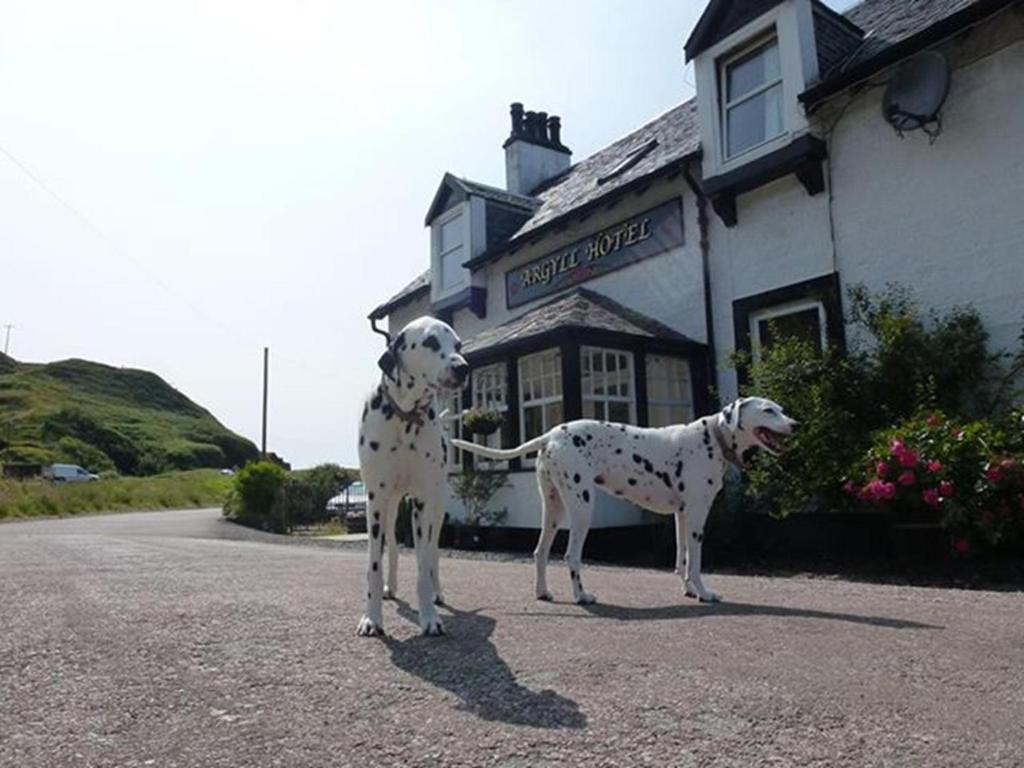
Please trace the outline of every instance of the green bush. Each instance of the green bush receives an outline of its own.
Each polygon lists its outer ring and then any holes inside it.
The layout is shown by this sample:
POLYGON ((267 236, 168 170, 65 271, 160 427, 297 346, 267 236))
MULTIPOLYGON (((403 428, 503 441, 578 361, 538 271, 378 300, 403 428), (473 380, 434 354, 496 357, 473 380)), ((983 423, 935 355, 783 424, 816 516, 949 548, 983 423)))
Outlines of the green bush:
POLYGON ((46 417, 42 425, 42 436, 45 441, 55 443, 64 437, 71 437, 91 445, 106 454, 113 462, 119 472, 127 474, 138 474, 142 450, 131 439, 117 430, 103 426, 96 420, 76 408, 64 408, 46 417))
POLYGON ((57 440, 56 449, 62 462, 77 464, 93 473, 109 472, 115 470, 115 465, 106 454, 94 446, 76 438, 66 436, 57 440))
POLYGON ((171 442, 163 452, 163 463, 165 467, 180 470, 200 468, 221 468, 227 466, 227 460, 223 451, 216 445, 205 443, 199 443, 183 440, 171 442))
POLYGON ((452 477, 452 486, 454 494, 463 504, 467 514, 465 524, 475 527, 482 524, 495 525, 503 521, 507 514, 507 510, 489 510, 488 505, 498 490, 508 485, 506 472, 498 471, 483 471, 475 469, 467 469, 452 477))
POLYGON ((876 295, 857 285, 849 290, 852 346, 846 355, 833 348, 823 353, 812 343, 783 337, 764 350, 756 364, 749 355, 737 354, 733 362, 749 378, 743 392, 776 400, 802 425, 799 433, 789 439, 789 447, 779 458, 760 453, 744 475, 745 497, 759 509, 781 517, 800 511, 849 509, 852 499, 840 489, 850 468, 866 454, 876 433, 923 411, 942 410, 954 419, 966 420, 1005 409, 1024 356, 1024 352, 990 354, 987 349, 988 336, 974 308, 955 308, 944 315, 933 313, 926 323, 906 290, 893 286, 876 295))
POLYGON ((286 471, 277 465, 266 461, 251 463, 235 474, 233 496, 226 505, 225 511, 240 523, 265 530, 281 532, 286 529, 280 513, 275 507, 284 486, 287 475, 286 471))

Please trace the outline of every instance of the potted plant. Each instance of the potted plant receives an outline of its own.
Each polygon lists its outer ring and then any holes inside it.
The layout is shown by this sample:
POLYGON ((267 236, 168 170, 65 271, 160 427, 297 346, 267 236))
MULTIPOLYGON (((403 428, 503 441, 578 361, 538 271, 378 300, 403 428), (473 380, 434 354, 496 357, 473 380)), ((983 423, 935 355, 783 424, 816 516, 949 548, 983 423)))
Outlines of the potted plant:
POLYGON ((493 434, 499 430, 504 422, 504 415, 494 410, 479 408, 474 408, 464 412, 462 420, 463 429, 470 433, 485 436, 493 434))
POLYGON ((463 523, 454 527, 454 545, 459 548, 478 549, 485 547, 485 527, 495 525, 503 521, 507 515, 507 510, 488 510, 488 505, 498 490, 507 486, 507 473, 500 471, 483 471, 476 469, 467 469, 461 473, 452 477, 452 485, 455 496, 462 502, 466 512, 466 517, 463 523))

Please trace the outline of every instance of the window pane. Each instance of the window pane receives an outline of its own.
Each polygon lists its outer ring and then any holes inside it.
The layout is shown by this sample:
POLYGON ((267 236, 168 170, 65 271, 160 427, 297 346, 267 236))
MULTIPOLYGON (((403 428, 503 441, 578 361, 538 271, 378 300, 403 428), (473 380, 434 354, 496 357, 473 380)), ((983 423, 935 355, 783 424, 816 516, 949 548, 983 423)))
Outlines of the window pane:
POLYGON ((462 242, 462 229, 461 216, 459 216, 442 225, 440 237, 440 252, 445 253, 455 247, 461 246, 462 242))
POLYGON ((445 288, 457 285, 462 282, 464 275, 464 270, 462 266, 463 259, 462 248, 459 246, 441 256, 442 286, 445 288))
POLYGON ((759 343, 762 348, 770 346, 777 341, 788 338, 793 338, 813 343, 819 349, 821 345, 821 326, 819 310, 817 306, 772 318, 758 321, 758 328, 759 343))
POLYGON ((727 101, 731 102, 780 76, 780 65, 778 43, 774 41, 754 51, 727 66, 727 101))
POLYGON ((729 108, 727 115, 727 154, 732 155, 763 142, 782 132, 782 87, 781 83, 772 88, 734 106, 729 108))
POLYGON ((542 406, 536 406, 524 409, 524 432, 525 430, 524 440, 529 440, 543 433, 544 432, 542 406))
POLYGON ((559 400, 559 402, 549 404, 544 406, 545 416, 547 427, 549 429, 554 426, 561 423, 563 420, 562 404, 559 400))
POLYGON ((631 421, 630 416, 630 407, 628 403, 620 402, 612 402, 608 404, 608 420, 613 422, 622 423, 628 423, 631 421))

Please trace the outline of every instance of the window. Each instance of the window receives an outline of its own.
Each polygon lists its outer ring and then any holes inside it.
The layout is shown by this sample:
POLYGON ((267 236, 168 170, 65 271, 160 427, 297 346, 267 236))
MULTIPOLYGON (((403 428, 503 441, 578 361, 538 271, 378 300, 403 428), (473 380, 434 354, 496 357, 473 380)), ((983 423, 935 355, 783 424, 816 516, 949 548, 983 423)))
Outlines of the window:
POLYGON ((646 369, 648 404, 648 421, 650 427, 660 427, 688 423, 694 419, 692 389, 689 365, 687 361, 680 358, 658 355, 647 355, 646 360, 646 369))
POLYGON ((439 254, 441 274, 441 286, 443 291, 459 285, 464 279, 464 270, 461 264, 466 260, 463 255, 463 228, 462 215, 458 215, 441 225, 439 236, 439 254))
POLYGON ((612 421, 619 423, 635 423, 635 395, 632 353, 583 346, 580 351, 581 357, 581 378, 582 412, 584 418, 612 421))
POLYGON ((561 355, 559 349, 552 349, 519 358, 518 366, 520 391, 520 433, 524 442, 546 432, 563 421, 563 394, 561 364, 561 355))
POLYGON ((755 361, 760 358, 760 350, 783 338, 795 338, 813 342, 823 350, 827 344, 825 307, 822 302, 817 300, 805 300, 760 310, 750 314, 750 326, 751 348, 755 361))
MULTIPOLYGON (((506 363, 498 363, 473 370, 472 375, 472 403, 474 408, 485 409, 507 414, 508 409, 507 400, 506 363)), ((502 447, 502 430, 500 429, 493 434, 486 436, 483 440, 484 444, 496 448, 502 447)), ((484 436, 472 436, 479 443, 484 436)), ((502 465, 506 462, 494 462, 495 465, 502 465)))
POLYGON ((442 423, 444 434, 448 441, 447 448, 447 469, 454 472, 461 468, 462 460, 461 451, 450 443, 450 439, 462 437, 461 432, 462 392, 453 392, 444 402, 442 409, 448 409, 442 423))
POLYGON ((725 62, 721 72, 723 112, 723 131, 725 138, 725 156, 729 158, 763 143, 783 133, 783 90, 778 40, 774 38, 725 62))

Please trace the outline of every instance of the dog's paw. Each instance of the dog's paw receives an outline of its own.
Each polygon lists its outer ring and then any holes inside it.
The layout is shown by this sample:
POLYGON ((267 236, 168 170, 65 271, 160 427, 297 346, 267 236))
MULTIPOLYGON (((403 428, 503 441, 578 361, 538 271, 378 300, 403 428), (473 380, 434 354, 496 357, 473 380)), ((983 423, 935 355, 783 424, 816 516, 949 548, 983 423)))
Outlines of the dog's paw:
POLYGON ((549 591, 545 591, 536 595, 536 599, 540 601, 551 602, 553 601, 553 596, 549 591))
POLYGON ((421 628, 423 636, 440 636, 446 634, 440 617, 434 616, 424 621, 421 621, 421 628))
POLYGON ((707 590, 705 590, 704 594, 700 595, 699 599, 701 603, 716 603, 721 601, 720 597, 717 593, 707 590))
POLYGON ((596 597, 592 594, 582 590, 576 598, 576 603, 580 605, 588 605, 596 603, 596 597))
POLYGON ((434 605, 438 606, 442 606, 446 605, 445 600, 442 594, 435 594, 433 601, 434 605))
POLYGON ((397 588, 393 588, 389 586, 385 586, 383 590, 383 600, 397 600, 397 588))
POLYGON ((382 623, 375 622, 365 615, 360 621, 357 627, 357 636, 376 636, 381 637, 385 636, 384 628, 382 623))

